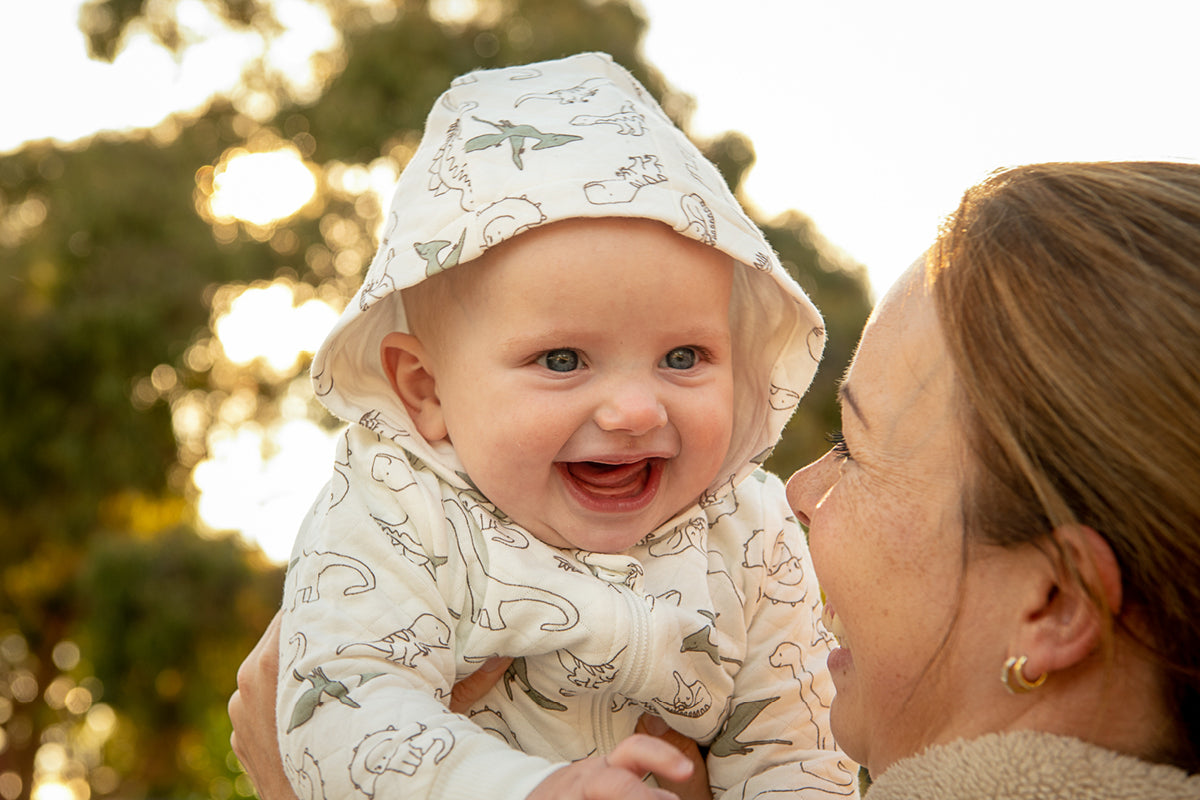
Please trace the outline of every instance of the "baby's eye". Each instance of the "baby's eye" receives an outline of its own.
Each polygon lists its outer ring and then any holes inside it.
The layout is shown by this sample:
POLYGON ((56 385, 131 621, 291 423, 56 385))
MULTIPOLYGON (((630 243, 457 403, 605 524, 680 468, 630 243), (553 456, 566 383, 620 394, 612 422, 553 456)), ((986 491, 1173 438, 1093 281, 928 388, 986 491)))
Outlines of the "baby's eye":
POLYGON ((685 370, 690 369, 695 366, 699 358, 695 348, 689 347, 678 347, 667 353, 663 361, 663 365, 669 369, 678 370, 685 370))
POLYGON ((580 361, 578 352, 570 349, 554 349, 546 352, 538 358, 537 363, 552 371, 559 372, 570 372, 580 367, 580 361))

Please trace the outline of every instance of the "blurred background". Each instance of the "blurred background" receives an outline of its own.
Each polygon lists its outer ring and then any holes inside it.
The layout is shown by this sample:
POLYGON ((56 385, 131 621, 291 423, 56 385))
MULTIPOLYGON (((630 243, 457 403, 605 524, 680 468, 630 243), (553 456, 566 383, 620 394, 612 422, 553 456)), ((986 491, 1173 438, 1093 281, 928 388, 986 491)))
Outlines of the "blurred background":
POLYGON ((1017 1, 968 13, 969 3, 818 2, 674 0, 0 0, 0 287, 0 799, 235 798, 254 794, 228 747, 227 703, 239 664, 275 611, 293 531, 328 473, 336 423, 313 401, 307 374, 310 355, 356 288, 376 246, 382 205, 418 140, 428 107, 453 78, 467 71, 604 49, 636 74, 719 167, 827 318, 827 359, 769 466, 784 476, 826 448, 824 433, 839 426, 832 393, 875 295, 926 246, 964 187, 997 165, 1061 158, 1194 158, 1200 151, 1194 90, 1200 51, 1190 43, 1200 19, 1195 3, 1085 4, 1017 1))

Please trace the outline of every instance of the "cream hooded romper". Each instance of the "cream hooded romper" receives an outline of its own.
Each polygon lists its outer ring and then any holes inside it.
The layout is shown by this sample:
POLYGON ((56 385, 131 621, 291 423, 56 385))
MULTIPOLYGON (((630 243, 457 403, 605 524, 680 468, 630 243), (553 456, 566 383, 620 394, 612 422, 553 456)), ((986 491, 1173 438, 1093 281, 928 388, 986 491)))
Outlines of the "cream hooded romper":
POLYGON ((802 532, 788 509, 780 481, 760 468, 814 374, 825 341, 821 317, 733 197, 720 176, 632 76, 605 54, 587 53, 551 62, 471 73, 456 80, 431 111, 420 146, 400 177, 379 249, 361 288, 315 357, 312 369, 317 395, 332 412, 351 423, 340 445, 332 479, 301 526, 286 579, 277 722, 286 769, 299 798, 521 798, 563 763, 610 751, 648 710, 707 747, 713 792, 739 798, 781 793, 817 797, 854 794, 853 765, 837 750, 827 727, 832 685, 825 668, 830 639, 818 622, 819 595, 802 532), (734 305, 735 418, 732 445, 717 480, 701 498, 623 554, 601 554, 551 547, 529 535, 472 487, 448 442, 424 442, 388 383, 378 355, 385 334, 406 328, 400 291, 532 227, 569 217, 649 217, 735 258, 734 305), (446 709, 451 686, 493 654, 518 657, 501 682, 465 716, 446 709))

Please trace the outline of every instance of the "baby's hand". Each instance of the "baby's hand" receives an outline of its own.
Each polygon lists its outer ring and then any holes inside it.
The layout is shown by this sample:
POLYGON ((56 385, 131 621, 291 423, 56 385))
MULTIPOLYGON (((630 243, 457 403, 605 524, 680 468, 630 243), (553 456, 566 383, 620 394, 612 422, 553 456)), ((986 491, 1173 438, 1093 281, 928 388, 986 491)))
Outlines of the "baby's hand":
POLYGON ((658 738, 643 734, 635 734, 620 742, 608 756, 596 756, 570 764, 553 773, 528 796, 528 800, 674 800, 676 795, 666 790, 651 787, 643 782, 643 777, 650 773, 674 783, 684 782, 693 772, 693 763, 673 746, 658 738))

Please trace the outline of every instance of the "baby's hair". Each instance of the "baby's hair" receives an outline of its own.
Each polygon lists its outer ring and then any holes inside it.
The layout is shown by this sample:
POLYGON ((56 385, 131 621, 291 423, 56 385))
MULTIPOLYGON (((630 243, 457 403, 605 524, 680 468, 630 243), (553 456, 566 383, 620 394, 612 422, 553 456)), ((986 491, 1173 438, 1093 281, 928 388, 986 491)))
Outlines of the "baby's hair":
POLYGON ((486 258, 485 254, 475 260, 436 274, 416 285, 403 289, 401 296, 408 331, 428 347, 436 345, 444 329, 443 322, 446 310, 452 304, 465 305, 465 296, 474 282, 470 278, 472 273, 477 271, 486 258))

